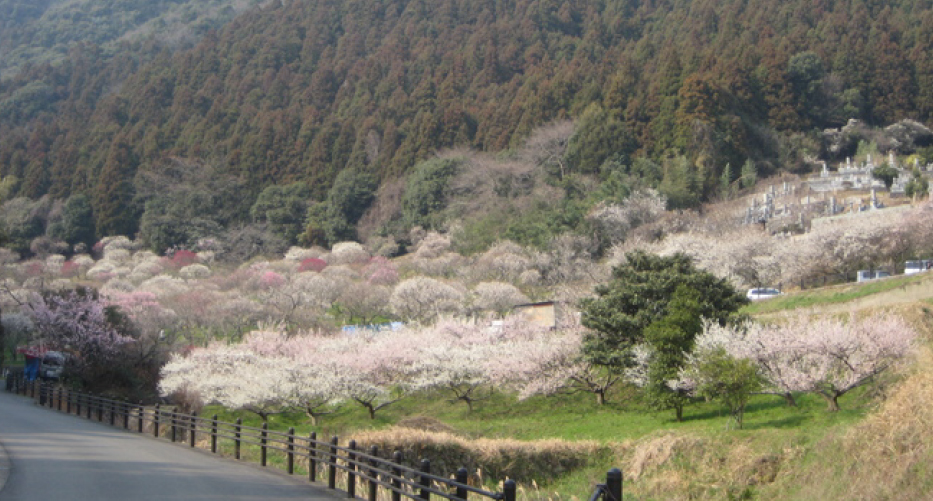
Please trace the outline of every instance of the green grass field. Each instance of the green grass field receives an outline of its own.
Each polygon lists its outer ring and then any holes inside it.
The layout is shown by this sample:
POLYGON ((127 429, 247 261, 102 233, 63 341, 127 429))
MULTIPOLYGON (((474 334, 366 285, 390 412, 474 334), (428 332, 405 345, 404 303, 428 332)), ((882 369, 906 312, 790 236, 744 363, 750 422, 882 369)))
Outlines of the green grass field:
MULTIPOLYGON (((464 404, 449 403, 445 395, 410 396, 379 412, 375 420, 370 420, 363 407, 348 403, 330 415, 324 416, 318 426, 311 426, 303 412, 274 415, 269 418, 270 428, 283 431, 294 426, 297 434, 305 436, 314 430, 322 440, 338 434, 342 443, 360 431, 387 429, 402 420, 416 416, 428 416, 450 427, 454 433, 470 438, 504 438, 525 440, 560 439, 569 441, 594 440, 600 443, 604 452, 591 459, 587 467, 558 478, 537 478, 533 485, 523 484, 525 498, 586 498, 608 469, 614 467, 625 468, 625 453, 619 454, 616 449, 634 450, 629 444, 668 434, 690 436, 727 455, 728 444, 738 441, 755 450, 808 448, 833 431, 859 421, 872 408, 872 397, 865 391, 857 391, 841 399, 842 411, 835 413, 828 412, 824 401, 815 395, 801 395, 797 400, 798 407, 788 407, 782 397, 767 395, 754 396, 748 406, 744 429, 736 430, 723 407, 716 403, 699 402, 686 408, 683 422, 676 422, 673 411, 655 411, 646 408, 632 396, 620 403, 621 395, 612 395, 616 399, 600 407, 590 395, 580 394, 533 398, 519 402, 509 395, 495 394, 488 400, 478 403, 471 413, 464 404)), ((262 420, 254 414, 208 407, 201 414, 205 416, 217 413, 222 420, 232 421, 239 417, 249 426, 261 426, 262 420)), ((625 499, 637 499, 638 489, 633 489, 625 499)))

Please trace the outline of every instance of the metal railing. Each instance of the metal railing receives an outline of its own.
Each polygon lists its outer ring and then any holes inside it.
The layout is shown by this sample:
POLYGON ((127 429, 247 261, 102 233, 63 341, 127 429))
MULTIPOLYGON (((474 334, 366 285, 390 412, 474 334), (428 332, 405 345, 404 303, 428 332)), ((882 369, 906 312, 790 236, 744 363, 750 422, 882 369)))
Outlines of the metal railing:
POLYGON ((621 470, 614 468, 607 473, 607 480, 605 484, 597 484, 589 501, 622 501, 622 484, 623 476, 621 470))
MULTIPOLYGON (((338 479, 348 498, 356 498, 358 487, 363 498, 376 501, 381 492, 390 494, 391 501, 400 501, 402 497, 414 500, 428 501, 432 495, 448 500, 487 499, 502 501, 516 501, 517 483, 510 479, 501 483, 501 491, 491 491, 469 485, 469 473, 464 467, 457 470, 452 478, 433 472, 429 459, 421 459, 416 468, 405 466, 402 452, 394 451, 388 458, 381 456, 376 445, 362 451, 352 439, 343 447, 336 436, 328 440, 319 439, 314 431, 307 436, 296 435, 293 427, 284 432, 269 430, 266 422, 259 428, 242 425, 241 418, 232 423, 220 421, 216 414, 208 418, 164 408, 160 405, 148 406, 72 391, 60 386, 38 381, 26 382, 21 374, 12 373, 7 376, 6 390, 34 398, 39 405, 125 429, 184 444, 191 448, 202 447, 216 454, 223 448, 237 460, 245 459, 243 445, 254 446, 249 452, 254 456, 258 448, 258 463, 267 467, 271 454, 276 455, 290 475, 297 473, 296 463, 303 463, 310 482, 326 482, 329 489, 338 489, 338 479)), ((622 473, 617 469, 608 471, 606 484, 598 484, 590 501, 622 501, 622 473)))

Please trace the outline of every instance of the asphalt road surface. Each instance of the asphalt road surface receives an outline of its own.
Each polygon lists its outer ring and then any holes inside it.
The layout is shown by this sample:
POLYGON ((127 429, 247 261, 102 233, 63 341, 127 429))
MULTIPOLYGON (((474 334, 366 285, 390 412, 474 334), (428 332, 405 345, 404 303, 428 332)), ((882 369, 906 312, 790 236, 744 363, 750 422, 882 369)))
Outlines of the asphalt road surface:
POLYGON ((254 465, 217 457, 203 451, 194 450, 37 406, 31 399, 0 391, 0 501, 20 501, 195 500, 301 500, 332 501, 339 498, 334 493, 309 483, 300 477, 293 477, 254 465))

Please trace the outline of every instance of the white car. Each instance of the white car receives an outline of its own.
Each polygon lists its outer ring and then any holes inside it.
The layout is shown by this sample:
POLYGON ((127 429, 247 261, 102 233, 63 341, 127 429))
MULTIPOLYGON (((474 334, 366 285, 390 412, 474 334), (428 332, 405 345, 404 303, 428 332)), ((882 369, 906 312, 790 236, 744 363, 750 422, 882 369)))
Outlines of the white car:
POLYGON ((753 288, 749 289, 746 295, 749 300, 754 301, 768 299, 779 296, 783 294, 780 290, 773 288, 753 288))
POLYGON ((905 261, 905 267, 904 274, 907 275, 914 274, 922 272, 929 270, 933 267, 933 260, 916 260, 912 261, 905 261))

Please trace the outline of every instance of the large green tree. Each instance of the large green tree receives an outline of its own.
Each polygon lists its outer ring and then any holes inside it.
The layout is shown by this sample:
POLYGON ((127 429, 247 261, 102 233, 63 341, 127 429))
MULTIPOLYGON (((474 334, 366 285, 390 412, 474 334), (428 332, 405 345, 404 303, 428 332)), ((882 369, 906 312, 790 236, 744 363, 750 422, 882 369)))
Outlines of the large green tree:
POLYGON ((262 191, 250 210, 250 214, 254 222, 268 224, 271 231, 293 245, 297 240, 298 236, 304 232, 306 215, 311 202, 311 191, 309 186, 301 181, 285 185, 272 185, 262 191))
POLYGON ((89 247, 94 243, 95 234, 93 212, 90 200, 86 195, 79 193, 68 198, 64 203, 60 220, 49 224, 48 232, 51 237, 64 241, 71 245, 82 244, 89 247))
POLYGON ((691 397, 686 389, 672 388, 668 381, 677 380, 681 369, 685 366, 687 355, 693 348, 695 338, 702 330, 702 322, 700 314, 702 299, 699 292, 683 284, 676 289, 667 306, 666 314, 646 327, 644 331, 645 340, 652 348, 652 356, 648 365, 647 380, 644 390, 650 404, 659 409, 674 409, 678 421, 682 421, 684 406, 690 401, 691 397))
POLYGON ((694 266, 690 257, 680 253, 669 256, 659 256, 640 251, 626 254, 626 262, 613 269, 611 282, 596 287, 596 297, 582 300, 582 322, 590 331, 585 340, 584 353, 591 362, 611 370, 618 370, 631 364, 633 346, 646 341, 646 328, 666 318, 669 325, 661 324, 652 328, 658 331, 651 336, 659 342, 677 328, 689 333, 695 331, 686 320, 669 317, 672 313, 671 304, 676 292, 683 287, 682 294, 696 303, 680 309, 680 314, 687 312, 696 319, 703 318, 724 323, 734 316, 747 299, 738 293, 730 283, 694 266))
POLYGON ((326 203, 309 211, 308 224, 313 227, 323 230, 327 243, 331 245, 338 242, 353 240, 357 238, 355 225, 375 198, 375 190, 378 186, 377 180, 371 174, 357 169, 351 168, 340 171, 328 193, 326 203))
POLYGON ((457 172, 462 160, 453 158, 435 158, 418 164, 408 179, 405 188, 401 201, 403 215, 407 223, 413 226, 418 225, 428 228, 437 228, 441 222, 440 211, 446 207, 448 195, 448 182, 457 172))

